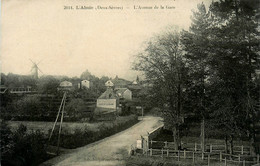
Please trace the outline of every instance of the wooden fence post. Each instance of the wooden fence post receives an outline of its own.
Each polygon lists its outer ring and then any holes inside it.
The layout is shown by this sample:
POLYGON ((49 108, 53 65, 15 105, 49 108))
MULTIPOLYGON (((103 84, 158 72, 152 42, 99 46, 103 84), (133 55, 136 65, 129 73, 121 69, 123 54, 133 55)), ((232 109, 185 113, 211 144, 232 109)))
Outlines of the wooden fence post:
POLYGON ((225 166, 227 166, 227 160, 225 156, 225 166))
POLYGON ((195 150, 193 151, 197 151, 197 145, 195 141, 195 150))
POLYGON ((165 148, 169 147, 167 145, 167 141, 163 143, 165 143, 165 148))
POLYGON ((202 160, 204 160, 204 152, 202 150, 202 160))
POLYGON ((239 153, 238 157, 239 163, 240 165, 241 158, 239 153))
POLYGON ((150 150, 150 156, 152 156, 152 147, 150 150))
POLYGON ((184 159, 186 159, 186 150, 184 150, 184 159))
POLYGON ((208 166, 210 166, 210 154, 208 154, 208 166))
POLYGON ((222 162, 222 152, 220 150, 220 162, 222 162))
POLYGON ((241 149, 241 153, 242 155, 244 150, 242 149, 244 149, 242 144, 241 149))
POLYGON ((243 162, 243 166, 246 166, 246 163, 244 159, 243 162))
POLYGON ((167 157, 169 157, 169 149, 167 149, 167 157))
POLYGON ((212 145, 210 143, 210 154, 212 151, 212 145))
POLYGON ((163 158, 163 149, 162 147, 162 151, 161 154, 163 158))

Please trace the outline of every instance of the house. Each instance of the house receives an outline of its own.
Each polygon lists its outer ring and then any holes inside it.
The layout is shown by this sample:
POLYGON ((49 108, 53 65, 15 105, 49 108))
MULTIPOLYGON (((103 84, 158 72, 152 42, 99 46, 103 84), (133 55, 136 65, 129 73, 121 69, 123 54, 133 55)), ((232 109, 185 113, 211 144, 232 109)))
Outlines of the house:
POLYGON ((124 88, 116 88, 115 91, 119 99, 133 100, 132 99, 132 91, 128 90, 130 89, 124 88))
POLYGON ((91 84, 90 81, 86 80, 82 80, 79 84, 78 82, 78 87, 79 89, 90 88, 91 84))
POLYGON ((118 99, 116 93, 112 90, 114 89, 107 89, 97 100, 97 107, 106 108, 112 109, 116 109, 116 100, 118 99))
POLYGON ((97 100, 96 108, 95 113, 98 114, 103 114, 107 113, 116 112, 117 110, 118 102, 118 98, 114 90, 112 89, 114 88, 107 88, 107 89, 97 100))
POLYGON ((110 80, 108 80, 105 84, 105 85, 107 88, 107 90, 103 93, 99 97, 97 100, 97 108, 103 108, 110 109, 115 111, 117 106, 117 101, 118 99, 116 94, 114 90, 114 85, 112 81, 110 80))
POLYGON ((97 100, 96 110, 96 114, 97 113, 101 114, 99 113, 115 112, 117 109, 118 103, 118 99, 117 95, 114 90, 114 85, 112 81, 110 80, 108 80, 105 84, 105 85, 107 88, 107 90, 102 94, 101 95, 97 100))
POLYGON ((105 84, 105 85, 108 89, 109 87, 112 88, 114 87, 114 83, 110 80, 108 80, 105 84))
POLYGON ((67 81, 62 81, 59 86, 58 89, 59 90, 72 90, 73 87, 71 82, 67 81))

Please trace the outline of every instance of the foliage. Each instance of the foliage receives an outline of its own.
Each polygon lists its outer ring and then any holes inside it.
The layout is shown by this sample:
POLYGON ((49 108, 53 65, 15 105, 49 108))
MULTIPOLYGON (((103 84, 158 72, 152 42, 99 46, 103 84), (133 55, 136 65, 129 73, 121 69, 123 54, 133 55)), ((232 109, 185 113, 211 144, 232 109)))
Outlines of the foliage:
POLYGON ((1 85, 4 85, 10 88, 19 87, 24 87, 31 86, 32 88, 36 88, 37 82, 38 81, 31 76, 25 75, 19 75, 11 73, 9 73, 6 75, 3 73, 1 73, 1 85))
POLYGON ((88 111, 85 109, 87 109, 87 105, 86 104, 83 100, 79 98, 74 98, 76 99, 72 99, 69 101, 70 102, 66 104, 65 109, 68 116, 73 117, 82 117, 84 111, 88 111))
POLYGON ((3 121, 1 124, 1 163, 4 165, 2 166, 9 165, 34 166, 37 165, 43 161, 46 160, 47 156, 46 151, 45 153, 44 147, 45 141, 43 133, 39 131, 34 131, 28 132, 26 127, 22 125, 19 126, 19 127, 16 131, 12 132, 11 131, 3 121))
POLYGON ((60 83, 58 79, 57 79, 52 76, 43 76, 39 78, 38 83, 38 87, 37 85, 38 90, 40 93, 55 94, 57 93, 57 89, 60 83))
POLYGON ((211 5, 211 10, 214 15, 214 24, 218 24, 222 26, 212 27, 213 35, 214 40, 212 42, 215 46, 211 52, 213 57, 212 65, 215 67, 215 72, 213 76, 214 80, 213 82, 214 92, 223 98, 215 97, 213 98, 212 111, 211 115, 213 117, 213 123, 218 125, 219 128, 225 128, 232 140, 233 136, 236 134, 242 135, 247 133, 254 143, 255 139, 255 124, 259 123, 256 117, 258 111, 256 106, 259 102, 259 87, 257 84, 258 78, 255 70, 259 68, 259 63, 257 57, 259 57, 259 40, 257 37, 259 34, 257 21, 255 17, 256 13, 255 7, 248 2, 236 0, 230 1, 216 2, 211 5), (229 17, 227 17, 222 14, 223 12, 229 17), (215 122, 218 117, 219 121, 215 122))
POLYGON ((259 7, 253 5, 256 1, 249 2, 242 0, 224 0, 211 3, 208 11, 203 3, 199 4, 197 10, 193 11, 192 22, 189 31, 182 31, 180 36, 178 33, 166 33, 153 38, 147 45, 143 52, 137 55, 136 69, 143 71, 147 79, 153 86, 148 95, 153 103, 165 111, 174 115, 168 114, 165 118, 166 124, 172 125, 175 129, 181 127, 184 122, 187 126, 187 122, 181 120, 182 114, 186 116, 193 115, 198 118, 206 120, 207 129, 223 131, 232 143, 234 136, 242 138, 242 135, 248 135, 252 142, 256 142, 256 127, 259 122, 257 115, 259 111, 259 74, 256 72, 259 67, 259 29, 257 25, 257 11, 259 11, 259 7))
MULTIPOLYGON (((180 128, 183 123, 183 103, 185 100, 185 95, 184 95, 187 84, 187 69, 185 66, 185 59, 184 59, 180 44, 180 35, 176 30, 172 30, 174 31, 169 31, 152 39, 148 42, 146 47, 143 52, 137 55, 137 62, 134 64, 136 69, 140 70, 144 72, 149 83, 153 84, 153 88, 150 89, 150 98, 154 104, 158 107, 162 109, 164 114, 164 119, 167 127, 174 131, 174 137, 175 141, 179 142, 180 133, 180 128)), ((176 150, 178 147, 178 142, 176 145, 176 150)))
POLYGON ((33 117, 33 116, 37 115, 44 114, 44 110, 42 110, 41 104, 39 98, 38 98, 34 96, 28 96, 24 97, 14 103, 15 107, 14 108, 15 112, 19 115, 25 115, 33 117))

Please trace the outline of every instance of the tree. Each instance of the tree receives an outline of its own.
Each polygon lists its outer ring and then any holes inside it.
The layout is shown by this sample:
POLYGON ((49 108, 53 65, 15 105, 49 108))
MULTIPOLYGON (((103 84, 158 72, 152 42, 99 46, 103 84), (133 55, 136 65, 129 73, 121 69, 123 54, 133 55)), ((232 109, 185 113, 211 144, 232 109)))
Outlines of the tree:
POLYGON ((82 117, 83 114, 86 109, 87 108, 85 103, 82 99, 78 98, 71 99, 67 105, 66 103, 66 107, 65 109, 67 113, 70 117, 82 117))
POLYGON ((211 51, 212 55, 212 68, 214 68, 214 84, 216 93, 222 96, 222 98, 216 98, 213 100, 214 104, 219 103, 223 103, 214 109, 213 116, 217 115, 222 121, 217 124, 223 125, 228 129, 230 137, 231 145, 235 134, 240 134, 248 133, 249 136, 253 145, 255 141, 255 124, 259 123, 256 117, 258 111, 256 106, 259 102, 259 86, 257 86, 257 77, 256 70, 259 66, 259 42, 258 38, 259 34, 256 13, 259 8, 257 5, 257 1, 231 0, 224 0, 226 1, 214 2, 210 7, 213 18, 214 25, 218 25, 211 28, 214 47, 211 51), (224 120, 229 117, 228 121, 224 120))
POLYGON ((1 73, 1 80, 0 81, 1 85, 6 85, 7 77, 4 73, 1 73))
POLYGON ((190 93, 193 98, 193 108, 196 113, 200 114, 201 120, 201 145, 202 151, 205 151, 205 120, 207 116, 208 106, 206 94, 208 90, 207 89, 207 84, 206 80, 209 76, 209 57, 210 51, 212 47, 210 44, 211 35, 210 37, 210 27, 212 22, 210 17, 210 13, 206 9, 205 5, 203 3, 197 5, 197 10, 193 12, 192 18, 192 23, 189 31, 182 31, 181 41, 185 52, 185 56, 187 60, 187 65, 190 69, 189 77, 192 81, 187 91, 194 93, 190 93))
POLYGON ((180 145, 180 128, 183 123, 183 95, 186 83, 187 75, 187 69, 185 66, 185 60, 181 49, 179 37, 179 33, 175 30, 176 31, 168 31, 163 34, 157 36, 152 39, 147 44, 143 52, 141 52, 137 55, 136 60, 134 64, 134 69, 143 71, 149 84, 153 86, 150 90, 151 97, 156 106, 162 109, 164 115, 165 125, 173 131, 173 135, 175 144, 176 151, 180 145))
POLYGON ((95 76, 91 74, 88 70, 87 70, 83 72, 80 77, 81 79, 85 79, 90 81, 91 80, 94 78, 95 78, 95 76))
POLYGON ((52 94, 56 94, 57 93, 57 89, 59 85, 59 80, 55 78, 52 76, 44 76, 39 78, 37 87, 39 92, 42 93, 52 94))

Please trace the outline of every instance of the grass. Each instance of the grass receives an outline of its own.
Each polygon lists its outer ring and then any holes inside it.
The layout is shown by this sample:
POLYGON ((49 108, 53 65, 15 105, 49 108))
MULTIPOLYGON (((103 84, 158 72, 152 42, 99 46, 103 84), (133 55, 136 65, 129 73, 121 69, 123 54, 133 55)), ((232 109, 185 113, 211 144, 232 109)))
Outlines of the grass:
MULTIPOLYGON (((177 159, 173 158, 168 158, 156 157, 136 156, 132 156, 126 160, 126 166, 207 166, 208 164, 206 160, 203 161, 199 159, 200 160, 196 160, 194 164, 192 161, 193 160, 188 159, 184 160, 184 159, 177 161, 177 159)), ((211 160, 210 166, 223 166, 225 165, 224 162, 212 161, 211 160)), ((235 166, 235 164, 228 163, 230 164, 227 165, 231 166, 235 166)))
MULTIPOLYGON (((163 130, 162 131, 155 139, 152 140, 157 141, 161 141, 165 142, 165 141, 169 142, 173 142, 173 136, 171 131, 163 130)), ((183 136, 181 139, 182 142, 187 143, 200 143, 200 138, 199 136, 195 136, 189 135, 187 136, 183 136)), ((207 144, 225 144, 225 140, 223 139, 218 139, 206 137, 205 142, 207 144)), ((247 141, 243 141, 239 139, 234 139, 234 145, 245 145, 249 146, 249 142, 247 141)))
MULTIPOLYGON (((91 123, 87 122, 63 122, 62 128, 68 132, 69 133, 74 133, 76 129, 87 130, 95 132, 99 130, 100 126, 104 126, 105 127, 110 128, 114 125, 113 122, 115 121, 105 121, 101 122, 95 122, 91 123)), ((54 122, 50 122, 34 121, 7 121, 8 126, 14 131, 15 130, 22 124, 27 127, 27 131, 35 130, 39 130, 43 132, 45 133, 43 134, 48 134, 49 130, 51 130, 53 126, 54 122)), ((125 116, 121 117, 117 117, 117 119, 116 121, 118 124, 119 125, 128 120, 130 116, 125 116)), ((56 124, 59 125, 59 123, 56 124)))

